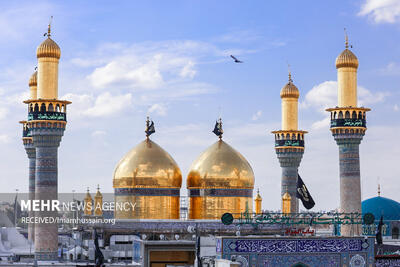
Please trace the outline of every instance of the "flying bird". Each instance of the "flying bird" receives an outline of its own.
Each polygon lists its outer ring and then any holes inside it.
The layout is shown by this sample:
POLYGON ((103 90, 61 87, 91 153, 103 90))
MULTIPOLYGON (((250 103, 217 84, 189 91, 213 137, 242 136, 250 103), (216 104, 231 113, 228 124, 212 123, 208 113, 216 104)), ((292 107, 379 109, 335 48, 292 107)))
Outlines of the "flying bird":
POLYGON ((234 60, 235 63, 242 63, 244 62, 237 59, 237 58, 232 55, 229 56, 234 60))

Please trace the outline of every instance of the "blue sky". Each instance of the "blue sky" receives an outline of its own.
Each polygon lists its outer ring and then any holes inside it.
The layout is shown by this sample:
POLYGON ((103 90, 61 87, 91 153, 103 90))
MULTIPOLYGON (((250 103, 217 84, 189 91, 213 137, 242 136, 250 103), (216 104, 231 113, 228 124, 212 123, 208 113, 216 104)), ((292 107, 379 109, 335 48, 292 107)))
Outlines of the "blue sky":
MULTIPOLYGON (((221 113, 224 123, 225 132, 224 139, 245 156, 252 166, 256 176, 256 184, 264 198, 263 209, 278 209, 281 171, 273 148, 274 138, 270 131, 280 129, 280 90, 287 81, 287 61, 291 66, 294 82, 300 90, 300 128, 310 132, 306 138, 306 150, 299 170, 316 201, 316 210, 333 210, 339 205, 339 180, 338 149, 328 129, 328 115, 323 108, 336 105, 336 79, 335 58, 344 48, 344 26, 360 63, 358 79, 360 104, 373 108, 368 115, 368 130, 360 148, 363 198, 375 196, 379 176, 383 195, 399 201, 400 147, 397 136, 400 129, 399 122, 400 42, 400 1, 361 0, 357 1, 76 1, 20 1, 0 3, 0 145, 0 191, 28 190, 27 159, 21 141, 21 126, 16 123, 26 117, 26 107, 21 101, 28 98, 28 80, 36 64, 36 48, 43 40, 49 18, 53 14, 53 38, 61 48, 59 96, 73 102, 68 111, 69 123, 59 150, 59 192, 83 191, 89 186, 93 192, 98 183, 104 192, 112 192, 112 174, 119 159, 144 138, 144 122, 147 114, 155 121, 157 131, 152 138, 169 152, 180 166, 185 180, 191 163, 205 149, 217 140, 211 132, 215 120, 221 113), (234 64, 228 56, 236 54, 245 64, 234 64)), ((182 194, 186 194, 184 181, 182 194)))

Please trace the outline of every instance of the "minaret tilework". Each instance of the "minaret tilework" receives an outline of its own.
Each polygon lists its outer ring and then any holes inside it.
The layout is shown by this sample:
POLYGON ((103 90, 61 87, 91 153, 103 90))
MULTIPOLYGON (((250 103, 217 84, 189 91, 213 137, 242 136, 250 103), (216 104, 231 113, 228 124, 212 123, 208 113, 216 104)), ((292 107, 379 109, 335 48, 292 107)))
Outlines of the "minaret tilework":
MULTIPOLYGON (((30 130, 27 124, 27 121, 22 121, 19 123, 23 124, 23 134, 22 138, 23 144, 27 154, 29 162, 29 200, 33 200, 35 197, 35 176, 36 154, 36 150, 33 144, 33 141, 30 130)), ((29 80, 30 94, 30 100, 36 100, 37 96, 37 72, 35 71, 32 75, 29 80)), ((28 223, 28 241, 34 243, 34 223, 28 223)), ((34 217, 34 211, 29 211, 29 217, 34 217)))
MULTIPOLYGON (((61 55, 61 51, 57 44, 50 38, 51 34, 49 26, 46 40, 37 48, 38 67, 37 88, 31 86, 31 99, 23 102, 28 104, 28 119, 25 123, 27 129, 26 133, 31 139, 28 156, 32 157, 30 169, 35 170, 35 174, 30 174, 30 190, 35 190, 35 199, 42 201, 50 201, 58 199, 58 148, 66 126, 66 106, 71 103, 67 101, 58 100, 58 63, 61 55), (35 154, 35 167, 33 164, 33 154, 35 154), (33 179, 35 182, 33 186, 33 179)), ((58 253, 58 228, 57 223, 39 223, 35 225, 34 235, 35 253, 35 258, 39 260, 56 260, 58 253)), ((42 210, 34 213, 36 217, 57 217, 57 211, 46 211, 42 210)), ((27 149, 28 141, 25 147, 27 149)))
POLYGON ((304 151, 304 137, 305 131, 298 130, 298 106, 299 90, 293 83, 290 72, 289 74, 289 81, 282 89, 280 94, 282 101, 282 129, 278 131, 274 131, 271 133, 275 134, 275 150, 282 169, 281 192, 281 199, 287 192, 290 196, 290 213, 299 213, 299 202, 296 196, 298 170, 304 151))
MULTIPOLYGON (((339 148, 340 187, 340 213, 361 213, 361 198, 360 175, 359 145, 366 131, 366 112, 371 109, 361 107, 357 107, 357 78, 358 58, 349 50, 347 35, 345 49, 336 59, 336 64, 338 79, 338 107, 326 109, 331 113, 331 124, 330 128, 333 136, 339 148)), ((343 225, 341 228, 341 235, 346 236, 361 235, 361 228, 359 225, 343 225)))

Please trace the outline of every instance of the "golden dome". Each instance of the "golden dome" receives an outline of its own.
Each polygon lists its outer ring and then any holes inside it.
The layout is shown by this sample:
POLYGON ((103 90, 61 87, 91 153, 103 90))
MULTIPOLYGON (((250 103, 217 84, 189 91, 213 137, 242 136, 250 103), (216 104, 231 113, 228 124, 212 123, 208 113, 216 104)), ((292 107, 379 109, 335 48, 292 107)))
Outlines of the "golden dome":
POLYGON ((35 71, 32 75, 29 80, 29 87, 36 86, 37 86, 37 71, 35 71))
POLYGON ((336 59, 335 65, 336 63, 336 68, 347 67, 359 68, 358 67, 359 63, 357 58, 354 54, 353 52, 346 48, 336 59))
POLYGON ((113 184, 113 188, 180 188, 182 183, 182 177, 181 172, 177 164, 169 154, 157 144, 150 139, 146 139, 131 150, 123 157, 117 165, 114 173, 113 184))
POLYGON ((254 173, 248 161, 237 151, 223 141, 219 140, 201 154, 197 160, 191 166, 187 179, 187 188, 242 188, 253 189, 254 185, 254 173))
POLYGON ((297 87, 293 84, 293 82, 291 78, 291 74, 289 72, 289 82, 281 89, 280 96, 282 98, 299 98, 299 91, 297 87))
POLYGON ((37 58, 46 57, 50 57, 60 59, 61 54, 61 50, 57 43, 53 41, 49 36, 48 38, 39 45, 37 49, 37 58))

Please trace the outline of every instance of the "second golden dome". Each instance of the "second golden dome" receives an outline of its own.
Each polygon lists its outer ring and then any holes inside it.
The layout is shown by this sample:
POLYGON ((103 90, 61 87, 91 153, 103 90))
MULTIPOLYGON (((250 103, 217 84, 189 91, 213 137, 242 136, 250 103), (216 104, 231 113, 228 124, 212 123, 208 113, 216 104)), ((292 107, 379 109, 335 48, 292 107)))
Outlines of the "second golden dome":
POLYGON ((237 151, 225 142, 221 140, 219 140, 202 153, 196 161, 192 165, 189 172, 187 180, 187 188, 247 188, 252 189, 254 186, 254 173, 248 161, 237 151))

